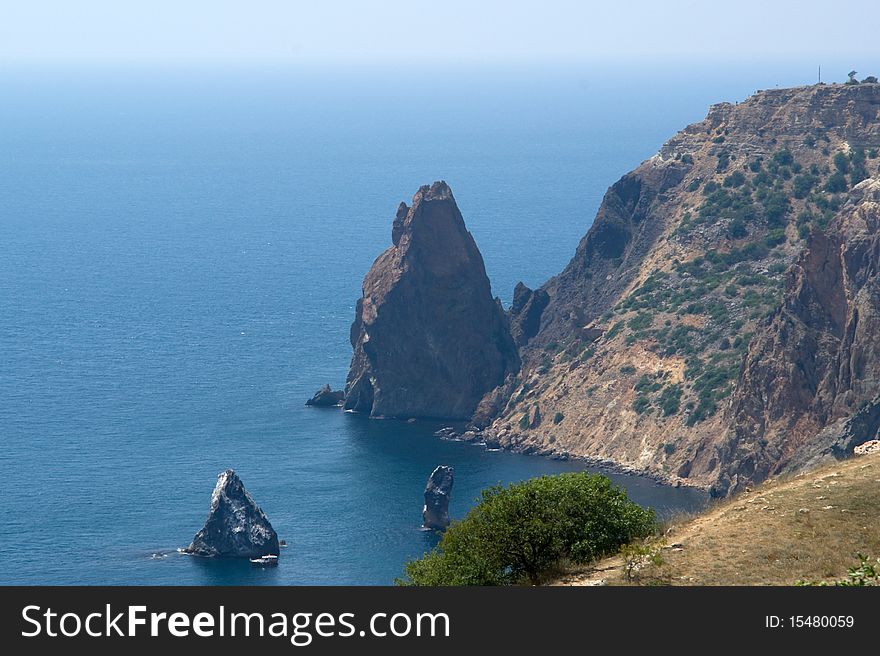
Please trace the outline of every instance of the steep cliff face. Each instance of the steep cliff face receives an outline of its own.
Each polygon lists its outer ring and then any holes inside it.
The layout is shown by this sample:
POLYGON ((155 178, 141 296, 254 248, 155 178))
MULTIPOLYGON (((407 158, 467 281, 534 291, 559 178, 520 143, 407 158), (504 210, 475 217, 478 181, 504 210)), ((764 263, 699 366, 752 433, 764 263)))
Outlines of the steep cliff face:
POLYGON ((350 336, 354 351, 345 391, 345 408, 375 416, 407 418, 416 417, 470 419, 481 399, 519 369, 519 360, 505 315, 497 299, 493 299, 481 255, 460 214, 451 191, 444 181, 418 189, 411 207, 401 203, 392 227, 392 246, 379 256, 364 279, 362 297, 358 302, 350 336))
POLYGON ((826 459, 850 456, 856 446, 877 436, 880 423, 880 283, 880 179, 869 179, 856 186, 833 222, 826 229, 813 232, 803 253, 789 273, 783 302, 750 347, 730 409, 731 433, 714 444, 713 457, 723 464, 715 487, 718 494, 733 491, 752 481, 826 459))
POLYGON ((491 439, 518 451, 586 456, 653 473, 669 480, 710 487, 719 495, 822 457, 836 457, 871 431, 872 400, 878 394, 874 343, 878 334, 873 278, 876 225, 871 216, 880 157, 880 84, 822 85, 759 92, 742 103, 713 105, 706 119, 682 130, 649 159, 609 188, 592 226, 564 271, 535 291, 517 287, 509 321, 523 361, 520 373, 485 399, 478 413, 491 439))

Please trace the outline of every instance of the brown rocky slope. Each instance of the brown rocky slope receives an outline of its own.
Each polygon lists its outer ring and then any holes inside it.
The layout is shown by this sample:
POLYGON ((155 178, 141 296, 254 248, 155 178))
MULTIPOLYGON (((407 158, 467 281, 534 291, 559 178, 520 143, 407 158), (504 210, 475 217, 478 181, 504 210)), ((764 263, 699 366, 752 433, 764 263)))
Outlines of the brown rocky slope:
POLYGON ((721 497, 771 476, 851 454, 855 446, 875 437, 880 423, 880 365, 874 345, 880 335, 880 297, 876 280, 880 262, 880 83, 764 90, 739 103, 713 105, 704 121, 690 125, 664 144, 660 151, 610 187, 591 226, 565 270, 536 290, 518 284, 507 316, 492 299, 482 260, 445 183, 421 188, 411 209, 402 204, 392 230, 394 246, 380 256, 367 276, 352 333, 354 355, 346 389, 345 407, 381 416, 470 418, 485 440, 520 452, 588 458, 683 484, 701 486, 721 497))
POLYGON ((593 224, 565 270, 536 291, 520 288, 509 318, 524 362, 518 378, 504 389, 486 433, 506 447, 527 452, 588 457, 725 494, 779 472, 850 454, 855 445, 877 435, 879 362, 872 346, 880 335, 876 302, 878 148, 880 144, 880 84, 822 85, 759 92, 742 103, 714 105, 705 120, 684 129, 651 158, 609 188, 593 224))

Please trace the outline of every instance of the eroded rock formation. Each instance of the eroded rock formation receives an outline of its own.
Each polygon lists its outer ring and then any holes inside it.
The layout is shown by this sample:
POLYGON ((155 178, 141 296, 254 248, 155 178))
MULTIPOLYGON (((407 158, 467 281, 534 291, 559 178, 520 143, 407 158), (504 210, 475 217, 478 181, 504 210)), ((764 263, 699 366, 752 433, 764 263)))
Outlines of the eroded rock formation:
POLYGON ((345 396, 343 391, 334 391, 329 384, 326 384, 315 393, 312 398, 306 401, 306 406, 323 407, 332 407, 342 405, 345 396))
POLYGON ((449 526, 450 522, 448 509, 453 483, 454 470, 452 466, 439 465, 431 474, 427 482, 424 494, 425 501, 422 514, 424 527, 436 530, 442 530, 449 526))
POLYGON ((350 332, 354 351, 345 392, 344 408, 380 417, 470 419, 482 398, 518 369, 520 363, 500 301, 493 299, 481 255, 465 224, 448 185, 443 181, 419 189, 410 208, 401 202, 393 224, 392 246, 379 256, 364 279, 362 298, 357 302, 355 319, 350 332))
POLYGON ((195 536, 192 542, 184 551, 197 556, 233 558, 255 558, 265 555, 279 555, 279 542, 276 533, 265 514, 256 504, 245 488, 239 476, 230 468, 219 474, 211 499, 211 506, 205 525, 195 536))

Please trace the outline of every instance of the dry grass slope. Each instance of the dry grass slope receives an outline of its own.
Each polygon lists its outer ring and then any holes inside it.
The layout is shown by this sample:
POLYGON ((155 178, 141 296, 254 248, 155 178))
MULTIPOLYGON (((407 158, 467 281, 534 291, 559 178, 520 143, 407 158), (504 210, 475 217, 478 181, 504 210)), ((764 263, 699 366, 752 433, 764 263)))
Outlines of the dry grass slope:
POLYGON ((794 585, 798 580, 827 581, 845 578, 847 568, 857 564, 857 553, 880 557, 880 453, 874 453, 803 473, 785 480, 777 479, 713 506, 703 514, 673 522, 651 548, 659 554, 661 563, 642 566, 632 581, 625 574, 622 556, 607 559, 587 568, 571 570, 556 582, 560 585, 619 585, 623 584, 658 585, 794 585))

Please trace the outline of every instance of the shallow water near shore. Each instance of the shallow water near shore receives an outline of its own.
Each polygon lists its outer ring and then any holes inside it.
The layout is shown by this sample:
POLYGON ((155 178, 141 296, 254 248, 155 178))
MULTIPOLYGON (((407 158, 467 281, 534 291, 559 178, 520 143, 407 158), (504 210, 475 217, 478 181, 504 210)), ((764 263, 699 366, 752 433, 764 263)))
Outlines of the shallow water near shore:
MULTIPOLYGON (((423 487, 438 463, 456 467, 451 516, 461 518, 485 486, 582 468, 586 465, 495 451, 433 436, 442 423, 378 421, 332 409, 305 408, 302 403, 322 384, 343 385, 350 354, 348 332, 363 275, 389 241, 396 204, 435 179, 446 178, 484 256, 494 292, 507 304, 518 279, 536 286, 565 266, 610 184, 659 148, 679 128, 703 117, 709 102, 740 99, 755 83, 680 81, 680 93, 648 84, 626 90, 610 77, 463 74, 459 80, 388 76, 372 87, 354 75, 337 79, 270 72, 222 75, 14 74, 1 74, 0 141, 0 430, 5 516, 0 551, 0 584, 388 584, 402 574, 403 563, 433 546, 436 535, 420 530, 423 487), (178 555, 205 520, 216 475, 232 466, 288 546, 275 570, 178 555)), ((654 507, 661 516, 701 508, 706 496, 698 490, 669 488, 642 477, 611 474, 637 502, 654 507)))

